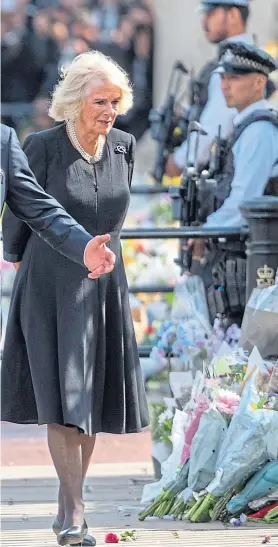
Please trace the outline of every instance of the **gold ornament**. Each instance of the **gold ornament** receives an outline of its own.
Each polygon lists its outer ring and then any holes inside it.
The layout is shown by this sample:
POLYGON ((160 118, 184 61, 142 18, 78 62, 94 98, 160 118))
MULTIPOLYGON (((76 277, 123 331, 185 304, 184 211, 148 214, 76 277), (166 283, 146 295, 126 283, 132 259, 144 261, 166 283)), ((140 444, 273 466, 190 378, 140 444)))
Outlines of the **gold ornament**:
POLYGON ((263 266, 265 267, 257 269, 257 276, 258 274, 257 283, 257 287, 260 288, 266 288, 274 285, 275 279, 274 281, 275 276, 275 272, 273 268, 271 268, 266 265, 263 266))

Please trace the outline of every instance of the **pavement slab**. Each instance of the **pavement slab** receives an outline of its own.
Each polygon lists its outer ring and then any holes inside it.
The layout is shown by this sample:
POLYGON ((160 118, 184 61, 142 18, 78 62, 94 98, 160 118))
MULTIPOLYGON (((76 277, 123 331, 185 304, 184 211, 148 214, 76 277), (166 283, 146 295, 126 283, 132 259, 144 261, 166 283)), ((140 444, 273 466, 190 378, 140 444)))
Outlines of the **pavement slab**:
MULTIPOLYGON (((98 546, 104 546, 105 534, 110 531, 120 534, 123 530, 136 530, 137 540, 130 543, 136 547, 170 546, 193 547, 232 547, 236 546, 253 547, 261 545, 266 535, 271 537, 270 547, 278 547, 278 528, 254 525, 235 529, 224 527, 222 523, 216 523, 193 525, 192 523, 167 521, 153 521, 138 522, 142 489, 145 484, 153 480, 152 473, 152 466, 150 462, 131 462, 114 464, 91 464, 85 488, 86 517, 91 533, 96 537, 98 546)), ((50 528, 56 512, 57 480, 52 466, 27 466, 2 466, 2 519, 1 542, 2 547, 57 547, 57 542, 50 528)))

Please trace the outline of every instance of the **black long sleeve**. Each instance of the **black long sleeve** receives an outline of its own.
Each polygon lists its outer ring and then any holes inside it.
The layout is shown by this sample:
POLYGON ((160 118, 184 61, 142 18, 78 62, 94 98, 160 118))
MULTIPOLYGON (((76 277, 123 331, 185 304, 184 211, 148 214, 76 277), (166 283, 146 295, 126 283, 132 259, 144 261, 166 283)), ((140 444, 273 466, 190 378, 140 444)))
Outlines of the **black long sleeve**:
MULTIPOLYGON (((38 183, 29 166, 27 158, 21 148, 14 130, 10 129, 10 134, 8 144, 8 168, 6 174, 7 189, 6 202, 8 207, 3 216, 4 258, 8 261, 15 262, 20 261, 30 234, 28 226, 55 249, 72 260, 83 265, 84 250, 88 242, 92 239, 91 235, 72 218, 56 200, 46 193, 38 183)), ((44 163, 44 157, 41 157, 42 167, 44 163)), ((2 143, 2 162, 3 158, 3 143, 2 143)))

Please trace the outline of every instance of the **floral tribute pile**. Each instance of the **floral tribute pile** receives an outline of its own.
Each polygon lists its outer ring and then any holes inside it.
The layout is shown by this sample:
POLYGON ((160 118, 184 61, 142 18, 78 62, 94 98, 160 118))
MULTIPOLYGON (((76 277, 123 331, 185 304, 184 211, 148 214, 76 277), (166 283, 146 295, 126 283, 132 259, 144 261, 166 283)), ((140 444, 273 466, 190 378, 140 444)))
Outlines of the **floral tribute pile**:
MULTIPOLYGON (((156 439, 171 442, 171 454, 162 465, 162 479, 156 482, 145 486, 141 502, 144 507, 139 515, 139 519, 180 519, 195 523, 222 520, 238 527, 249 521, 260 520, 265 523, 278 523, 278 364, 263 360, 256 346, 248 356, 242 349, 233 348, 224 340, 214 357, 203 365, 203 370, 191 360, 191 366, 184 371, 170 373, 170 383, 174 397, 165 399, 165 406, 158 411, 156 439)), ((180 327, 176 328, 172 325, 165 328, 163 336, 168 342, 172 333, 171 345, 176 344, 176 355, 180 352, 179 339, 185 334, 180 327)), ((207 357, 218 333, 216 326, 211 338, 207 337, 205 348, 207 357)), ((202 339, 198 349, 204 350, 202 339)), ((231 342, 230 333, 226 334, 231 342)))

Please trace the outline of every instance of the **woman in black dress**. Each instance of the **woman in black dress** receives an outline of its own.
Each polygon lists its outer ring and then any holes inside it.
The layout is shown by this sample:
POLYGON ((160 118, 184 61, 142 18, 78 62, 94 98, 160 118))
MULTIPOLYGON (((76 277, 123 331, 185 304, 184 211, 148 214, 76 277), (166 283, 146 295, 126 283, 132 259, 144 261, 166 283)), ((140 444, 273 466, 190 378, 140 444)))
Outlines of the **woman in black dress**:
POLYGON ((41 185, 62 204, 65 208, 90 234, 110 233, 111 239, 109 246, 116 256, 114 271, 96 280, 87 279, 85 269, 53 250, 24 224, 13 217, 9 211, 4 216, 4 259, 20 264, 15 279, 3 355, 2 376, 2 420, 9 422, 47 424, 49 449, 60 481, 58 512, 53 528, 58 537, 58 545, 71 545, 82 541, 87 532, 82 494, 82 486, 94 447, 96 433, 101 432, 121 434, 138 432, 148 424, 148 412, 129 304, 128 289, 121 252, 120 232, 128 209, 135 148, 134 138, 128 134, 112 128, 117 114, 124 114, 132 105, 132 93, 126 74, 110 59, 97 52, 88 52, 77 57, 66 70, 63 78, 54 91, 50 112, 54 120, 64 122, 52 129, 31 135, 26 139, 24 148, 31 167, 41 185))

